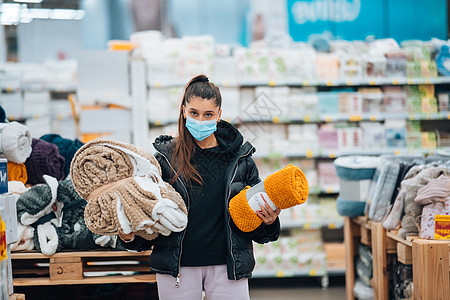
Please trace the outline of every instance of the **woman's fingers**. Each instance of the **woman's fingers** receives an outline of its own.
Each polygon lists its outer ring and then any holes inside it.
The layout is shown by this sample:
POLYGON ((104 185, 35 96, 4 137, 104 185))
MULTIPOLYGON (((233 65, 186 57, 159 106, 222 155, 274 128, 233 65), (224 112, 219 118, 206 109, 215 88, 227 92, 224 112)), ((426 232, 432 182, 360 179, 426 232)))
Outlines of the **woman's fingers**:
POLYGON ((278 206, 275 211, 272 210, 270 206, 266 203, 263 207, 263 205, 260 205, 260 211, 257 212, 257 214, 266 225, 270 225, 275 221, 279 214, 281 210, 278 206))

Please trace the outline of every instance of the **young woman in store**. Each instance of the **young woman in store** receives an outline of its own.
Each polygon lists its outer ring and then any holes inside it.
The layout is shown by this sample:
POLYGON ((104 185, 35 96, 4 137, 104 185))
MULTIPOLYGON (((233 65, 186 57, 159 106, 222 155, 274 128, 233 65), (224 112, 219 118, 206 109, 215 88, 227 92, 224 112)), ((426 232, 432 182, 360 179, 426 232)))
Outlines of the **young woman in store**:
POLYGON ((204 290, 207 300, 232 299, 249 299, 248 282, 255 264, 252 246, 252 241, 263 243, 277 240, 280 232, 279 207, 274 211, 267 205, 257 214, 264 222, 255 230, 248 233, 240 231, 232 221, 228 208, 229 200, 247 186, 253 186, 260 182, 257 168, 251 156, 255 149, 249 142, 243 142, 243 137, 235 127, 229 123, 221 120, 221 109, 222 99, 219 89, 202 74, 190 80, 185 89, 180 108, 177 137, 161 136, 155 140, 154 146, 157 151, 156 156, 161 166, 164 181, 169 182, 183 198, 188 208, 188 225, 184 231, 163 236, 149 242, 137 237, 129 236, 120 236, 131 249, 142 250, 154 243, 151 258, 151 269, 157 273, 157 280, 159 299, 200 299, 204 290))

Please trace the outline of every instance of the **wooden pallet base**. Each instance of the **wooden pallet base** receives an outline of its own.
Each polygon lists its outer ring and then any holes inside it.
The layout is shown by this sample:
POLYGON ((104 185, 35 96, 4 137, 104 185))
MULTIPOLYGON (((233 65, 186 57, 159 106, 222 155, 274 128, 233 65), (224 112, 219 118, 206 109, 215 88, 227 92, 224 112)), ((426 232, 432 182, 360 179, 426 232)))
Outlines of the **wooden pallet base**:
POLYGON ((150 272, 150 251, 135 253, 124 251, 89 251, 85 252, 62 252, 49 256, 36 252, 12 253, 13 281, 14 286, 25 286, 77 284, 126 283, 156 282, 156 276, 150 272))

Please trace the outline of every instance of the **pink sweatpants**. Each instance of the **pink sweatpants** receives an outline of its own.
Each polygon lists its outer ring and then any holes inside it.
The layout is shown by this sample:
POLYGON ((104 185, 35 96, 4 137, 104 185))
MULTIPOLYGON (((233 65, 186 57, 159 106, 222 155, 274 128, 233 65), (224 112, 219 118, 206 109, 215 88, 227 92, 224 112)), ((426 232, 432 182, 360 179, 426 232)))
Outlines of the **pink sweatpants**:
POLYGON ((226 265, 214 265, 216 266, 196 267, 181 267, 180 274, 181 274, 179 288, 176 287, 176 278, 170 275, 162 274, 156 274, 159 298, 161 300, 202 300, 202 291, 205 291, 206 300, 249 300, 248 279, 230 280, 227 277, 226 265))

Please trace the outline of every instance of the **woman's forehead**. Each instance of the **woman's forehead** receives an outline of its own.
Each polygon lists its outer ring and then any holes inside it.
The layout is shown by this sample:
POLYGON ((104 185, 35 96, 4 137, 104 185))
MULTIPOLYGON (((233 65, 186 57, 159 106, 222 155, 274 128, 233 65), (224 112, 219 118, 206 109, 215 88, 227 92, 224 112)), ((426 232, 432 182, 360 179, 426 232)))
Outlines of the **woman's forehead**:
POLYGON ((189 99, 190 101, 186 104, 186 108, 190 109, 194 109, 198 110, 198 111, 217 110, 218 107, 213 99, 207 99, 195 96, 189 99))

